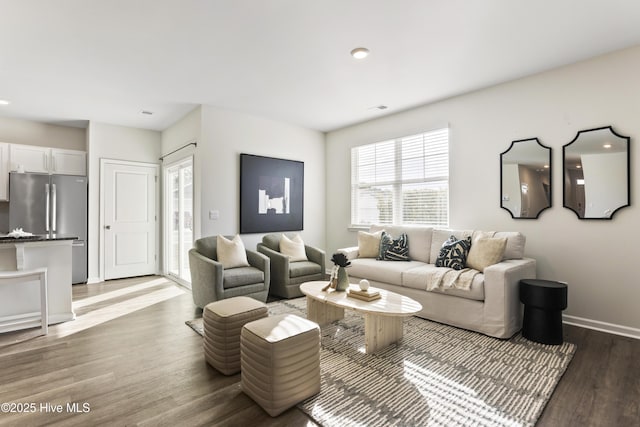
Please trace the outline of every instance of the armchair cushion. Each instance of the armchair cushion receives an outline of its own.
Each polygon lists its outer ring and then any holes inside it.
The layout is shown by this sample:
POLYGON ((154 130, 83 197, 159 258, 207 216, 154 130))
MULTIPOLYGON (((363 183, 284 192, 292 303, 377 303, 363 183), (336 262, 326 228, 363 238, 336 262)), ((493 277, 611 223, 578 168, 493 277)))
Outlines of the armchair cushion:
POLYGON ((297 234, 290 240, 284 233, 280 242, 280 250, 283 255, 289 256, 291 262, 302 261, 306 261, 308 260, 306 255, 304 242, 303 241, 299 234, 297 234))
POLYGON ((254 267, 237 267, 239 268, 224 269, 223 288, 227 289, 262 282, 264 281, 264 272, 254 267))
POLYGON ((217 236, 210 236, 195 240, 194 249, 200 254, 210 259, 217 261, 217 236))
POLYGON ((237 267, 242 267, 249 266, 244 245, 239 235, 236 235, 231 241, 223 236, 219 235, 217 237, 217 247, 218 261, 222 264, 225 269, 229 269, 237 267))
POLYGON ((317 274, 321 273, 321 266, 316 263, 308 261, 290 262, 289 270, 289 274, 290 278, 293 278, 317 274))

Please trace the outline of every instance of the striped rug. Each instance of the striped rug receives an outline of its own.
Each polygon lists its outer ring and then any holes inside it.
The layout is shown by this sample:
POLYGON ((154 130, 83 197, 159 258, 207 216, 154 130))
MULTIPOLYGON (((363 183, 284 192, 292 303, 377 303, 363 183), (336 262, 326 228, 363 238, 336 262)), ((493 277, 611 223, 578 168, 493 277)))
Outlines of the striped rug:
MULTIPOLYGON (((518 335, 509 340, 500 340, 476 333, 413 317, 404 321, 404 340, 372 355, 364 354, 364 321, 357 313, 347 310, 344 319, 322 327, 321 371, 321 393, 297 406, 322 426, 533 426, 540 415, 574 354, 576 346, 568 343, 558 346, 549 346, 531 342, 518 335)), ((304 298, 268 303, 270 314, 294 313, 305 317, 306 306, 304 298)))

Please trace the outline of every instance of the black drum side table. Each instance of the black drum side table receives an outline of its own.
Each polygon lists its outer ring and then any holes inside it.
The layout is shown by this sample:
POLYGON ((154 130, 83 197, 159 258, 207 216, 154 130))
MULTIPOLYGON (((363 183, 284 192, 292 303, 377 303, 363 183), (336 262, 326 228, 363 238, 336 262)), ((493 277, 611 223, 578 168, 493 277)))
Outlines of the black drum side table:
POLYGON ((563 343, 562 319, 562 312, 567 306, 567 285, 556 281, 533 279, 524 279, 519 281, 520 300, 524 305, 524 313, 522 334, 525 338, 538 343, 556 345, 563 343))

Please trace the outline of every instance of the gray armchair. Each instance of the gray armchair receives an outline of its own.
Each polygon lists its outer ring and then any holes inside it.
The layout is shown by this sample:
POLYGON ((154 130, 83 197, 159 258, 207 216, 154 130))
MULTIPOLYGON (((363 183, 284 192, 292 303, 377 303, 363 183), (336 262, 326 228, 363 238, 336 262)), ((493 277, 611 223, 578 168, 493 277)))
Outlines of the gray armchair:
POLYGON ((196 240, 194 247, 189 252, 189 262, 190 266, 192 291, 194 303, 201 308, 211 302, 236 296, 248 296, 265 303, 269 292, 270 278, 270 259, 256 251, 246 250, 247 258, 250 266, 224 269, 221 263, 217 261, 217 236, 211 236, 196 240))
POLYGON ((304 282, 316 280, 323 280, 325 275, 325 251, 305 244, 305 251, 308 261, 302 261, 290 262, 289 257, 280 253, 280 241, 282 234, 277 234, 268 234, 263 237, 262 243, 258 243, 257 248, 258 252, 265 255, 270 258, 271 277, 270 294, 285 298, 291 298, 298 297, 303 295, 298 286, 304 282))

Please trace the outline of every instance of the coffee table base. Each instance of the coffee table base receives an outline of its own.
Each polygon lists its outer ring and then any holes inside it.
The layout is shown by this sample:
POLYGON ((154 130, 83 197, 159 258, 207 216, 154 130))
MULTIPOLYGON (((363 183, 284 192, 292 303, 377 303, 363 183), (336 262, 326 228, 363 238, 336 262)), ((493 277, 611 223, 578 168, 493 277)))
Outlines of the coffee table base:
MULTIPOLYGON (((370 354, 375 352, 403 338, 403 323, 404 317, 400 316, 389 316, 366 313, 364 314, 365 332, 365 353, 370 354)), ((325 325, 344 318, 344 308, 338 307, 308 297, 306 298, 307 308, 307 318, 321 325, 325 325)))

